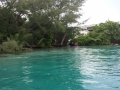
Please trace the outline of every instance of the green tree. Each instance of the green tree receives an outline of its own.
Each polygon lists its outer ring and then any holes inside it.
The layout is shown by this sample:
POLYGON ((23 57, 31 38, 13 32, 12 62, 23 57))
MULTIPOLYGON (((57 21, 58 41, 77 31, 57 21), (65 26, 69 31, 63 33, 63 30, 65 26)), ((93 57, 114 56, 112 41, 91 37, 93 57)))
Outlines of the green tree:
POLYGON ((56 29, 56 34, 57 34, 56 37, 59 36, 59 33, 57 33, 58 32, 61 30, 63 34, 62 40, 60 41, 60 45, 63 45, 64 39, 65 41, 67 35, 69 31, 66 30, 69 30, 70 25, 77 22, 77 20, 75 19, 80 18, 81 14, 80 12, 79 14, 79 11, 81 7, 85 0, 56 0, 57 2, 55 4, 55 8, 52 9, 52 12, 57 12, 55 16, 53 14, 52 18, 54 22, 55 19, 56 22, 53 23, 55 23, 56 29), (62 26, 62 28, 58 28, 61 27, 62 26))
POLYGON ((62 45, 67 42, 68 39, 73 38, 78 31, 76 27, 71 27, 71 24, 76 23, 78 18, 81 16, 80 9, 85 0, 0 0, 1 5, 0 6, 0 43, 7 40, 7 38, 17 41, 18 44, 22 43, 24 46, 35 45, 35 46, 48 47, 56 41, 58 45, 59 44, 62 45))
MULTIPOLYGON (((18 5, 16 4, 20 3, 15 0, 7 0, 9 1, 5 0, 1 0, 2 6, 1 4, 0 11, 0 27, 1 25, 0 30, 1 33, 0 38, 0 42, 3 43, 1 42, 7 40, 8 36, 9 38, 13 37, 20 31, 24 24, 26 19, 22 17, 24 16, 22 15, 26 14, 22 12, 17 9, 18 7, 18 5)), ((19 6, 20 8, 20 5, 19 6)))
POLYGON ((101 24, 94 26, 92 29, 94 30, 92 31, 86 36, 84 36, 77 38, 78 42, 80 42, 81 45, 81 41, 83 44, 84 43, 84 45, 104 45, 117 44, 115 43, 120 44, 120 27, 118 23, 116 22, 111 21, 107 21, 104 23, 99 23, 101 24), (82 37, 86 37, 86 39, 82 39, 84 38, 82 37), (84 41, 83 43, 82 41, 84 40, 84 41), (82 40, 80 41, 78 40, 82 40))
POLYGON ((35 30, 36 28, 33 28, 37 25, 38 32, 37 35, 39 32, 39 41, 37 38, 34 40, 38 40, 39 44, 43 41, 45 37, 44 38, 45 34, 47 34, 51 32, 50 36, 51 35, 53 35, 53 38, 51 38, 55 41, 57 41, 57 43, 62 45, 65 39, 67 39, 66 36, 70 36, 66 34, 70 34, 68 30, 69 30, 70 26, 70 24, 75 23, 77 22, 76 18, 80 17, 80 13, 78 13, 80 9, 80 8, 84 2, 84 0, 43 0, 45 1, 41 0, 33 0, 33 1, 31 0, 31 4, 29 1, 30 10, 29 8, 30 12, 29 17, 29 25, 35 30), (46 29, 47 26, 46 25, 48 24, 44 25, 44 26, 41 24, 45 23, 44 21, 46 21, 47 24, 47 22, 46 20, 50 21, 49 24, 51 23, 51 27, 50 25, 49 29, 46 29), (33 3, 35 4, 32 4, 33 3), (31 25, 30 24, 31 22, 31 25))

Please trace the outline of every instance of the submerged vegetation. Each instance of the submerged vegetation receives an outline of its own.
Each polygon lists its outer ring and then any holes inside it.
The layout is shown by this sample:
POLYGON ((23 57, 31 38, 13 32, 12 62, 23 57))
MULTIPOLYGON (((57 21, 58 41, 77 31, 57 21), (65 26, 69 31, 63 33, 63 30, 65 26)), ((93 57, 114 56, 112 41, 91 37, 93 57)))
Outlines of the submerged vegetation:
POLYGON ((81 7, 85 1, 86 0, 0 0, 0 44, 0 53, 13 53, 17 51, 22 51, 20 50, 24 47, 43 47, 60 46, 65 45, 69 39, 73 39, 76 35, 77 34, 79 29, 75 27, 71 27, 71 26, 73 23, 77 23, 77 18, 80 18, 81 14, 80 12, 81 8, 81 7), (8 39, 9 37, 9 41, 8 39))

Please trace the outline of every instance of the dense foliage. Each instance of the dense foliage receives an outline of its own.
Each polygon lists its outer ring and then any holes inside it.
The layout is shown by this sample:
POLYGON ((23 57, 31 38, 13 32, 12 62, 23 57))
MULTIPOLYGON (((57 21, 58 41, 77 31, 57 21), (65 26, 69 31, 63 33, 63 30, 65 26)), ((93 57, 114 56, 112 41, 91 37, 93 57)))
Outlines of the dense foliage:
POLYGON ((62 45, 67 44, 68 39, 73 38, 74 38, 78 31, 78 28, 74 27, 71 27, 71 24, 76 23, 77 23, 77 18, 80 18, 81 14, 80 12, 82 4, 83 4, 85 0, 0 0, 0 44, 7 41, 7 38, 11 39, 9 40, 14 40, 19 45, 21 45, 25 47, 51 47, 51 45, 55 45, 54 46, 58 45, 62 45))
POLYGON ((22 50, 22 46, 18 45, 18 43, 14 40, 12 40, 8 39, 7 41, 3 42, 0 46, 0 53, 5 53, 3 54, 10 53, 18 53, 22 50))
POLYGON ((98 25, 92 27, 92 31, 87 34, 88 35, 83 35, 79 37, 74 39, 73 41, 77 41, 79 44, 80 45, 109 45, 120 44, 120 26, 117 22, 109 21, 104 22, 106 23, 101 23, 98 25))

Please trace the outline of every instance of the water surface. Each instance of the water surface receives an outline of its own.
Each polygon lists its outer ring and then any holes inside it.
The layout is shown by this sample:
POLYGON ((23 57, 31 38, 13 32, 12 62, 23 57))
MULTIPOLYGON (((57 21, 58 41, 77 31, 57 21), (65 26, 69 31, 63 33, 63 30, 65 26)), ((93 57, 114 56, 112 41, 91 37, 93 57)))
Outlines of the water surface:
POLYGON ((71 47, 57 48, 41 50, 34 51, 29 53, 25 53, 21 55, 8 55, 8 57, 1 57, 0 60, 0 90, 120 90, 120 46, 95 46, 93 47, 71 47))

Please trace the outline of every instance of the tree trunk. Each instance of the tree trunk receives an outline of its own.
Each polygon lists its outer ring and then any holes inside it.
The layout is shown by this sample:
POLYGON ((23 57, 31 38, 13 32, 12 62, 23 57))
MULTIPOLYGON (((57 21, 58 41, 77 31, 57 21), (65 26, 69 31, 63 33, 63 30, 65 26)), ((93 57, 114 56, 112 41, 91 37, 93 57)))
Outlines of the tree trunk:
POLYGON ((38 45, 45 39, 44 36, 47 32, 48 31, 44 32, 43 36, 42 37, 39 41, 37 45, 38 45))
POLYGON ((62 46, 67 34, 67 32, 65 32, 65 33, 60 44, 62 46))
POLYGON ((39 45, 44 39, 45 38, 41 38, 38 43, 37 45, 39 45))

